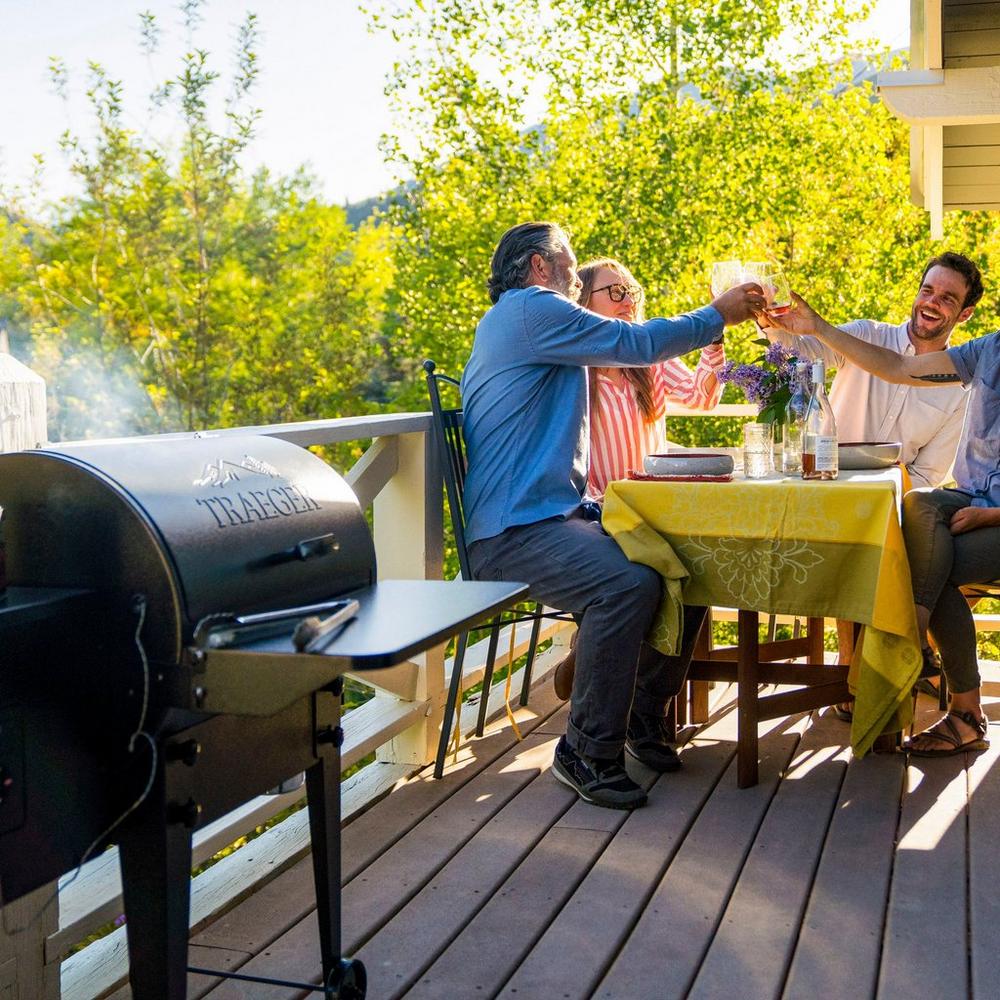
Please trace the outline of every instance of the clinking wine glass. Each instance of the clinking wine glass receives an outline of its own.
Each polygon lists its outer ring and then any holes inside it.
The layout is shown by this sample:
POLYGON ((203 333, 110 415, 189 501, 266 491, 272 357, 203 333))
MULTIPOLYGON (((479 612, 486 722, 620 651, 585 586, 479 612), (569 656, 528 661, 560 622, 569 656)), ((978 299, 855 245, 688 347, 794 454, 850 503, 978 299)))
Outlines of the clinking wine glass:
POLYGON ((783 315, 789 311, 792 306, 790 285, 786 276, 779 266, 769 262, 750 262, 745 265, 745 274, 746 280, 755 282, 761 286, 766 302, 766 308, 769 313, 778 316, 783 315))
POLYGON ((725 292, 743 282, 743 269, 741 261, 736 260, 713 262, 711 272, 711 291, 714 299, 718 297, 725 292))

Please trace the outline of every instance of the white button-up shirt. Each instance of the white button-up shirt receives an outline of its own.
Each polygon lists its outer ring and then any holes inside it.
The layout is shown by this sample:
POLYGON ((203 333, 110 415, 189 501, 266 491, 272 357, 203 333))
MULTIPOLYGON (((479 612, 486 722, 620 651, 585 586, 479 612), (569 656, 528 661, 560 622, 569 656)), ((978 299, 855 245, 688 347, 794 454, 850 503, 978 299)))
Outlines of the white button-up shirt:
MULTIPOLYGON (((949 478, 963 426, 968 395, 965 387, 920 387, 890 383, 860 368, 814 337, 796 337, 773 330, 768 331, 769 338, 793 349, 800 358, 814 360, 822 357, 828 368, 837 367, 830 398, 837 423, 838 439, 842 442, 902 442, 901 460, 908 470, 913 487, 936 487, 949 478)), ((898 326, 861 318, 839 328, 860 339, 905 355, 914 355, 915 351, 908 335, 908 320, 898 326)))

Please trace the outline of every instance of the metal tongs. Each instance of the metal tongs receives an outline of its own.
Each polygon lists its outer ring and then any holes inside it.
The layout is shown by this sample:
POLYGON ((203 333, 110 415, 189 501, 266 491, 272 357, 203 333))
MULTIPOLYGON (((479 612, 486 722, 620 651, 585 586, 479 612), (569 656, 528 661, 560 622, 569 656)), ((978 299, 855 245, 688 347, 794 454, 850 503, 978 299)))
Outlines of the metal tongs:
POLYGON ((343 602, 344 606, 325 617, 311 616, 300 621, 293 634, 293 643, 297 651, 311 653, 318 652, 325 648, 340 632, 343 626, 357 614, 360 606, 358 600, 350 599, 343 602))
MULTIPOLYGON (((295 625, 295 637, 299 635, 299 628, 309 622, 324 623, 324 636, 338 625, 344 623, 356 614, 359 607, 357 600, 341 598, 320 603, 244 615, 223 614, 207 616, 198 623, 194 635, 195 646, 202 649, 216 649, 288 634, 295 625), (330 613, 326 619, 318 616, 324 612, 330 613), (325 623, 334 618, 338 619, 327 627, 325 623)), ((304 649, 295 638, 295 646, 300 652, 304 649)))

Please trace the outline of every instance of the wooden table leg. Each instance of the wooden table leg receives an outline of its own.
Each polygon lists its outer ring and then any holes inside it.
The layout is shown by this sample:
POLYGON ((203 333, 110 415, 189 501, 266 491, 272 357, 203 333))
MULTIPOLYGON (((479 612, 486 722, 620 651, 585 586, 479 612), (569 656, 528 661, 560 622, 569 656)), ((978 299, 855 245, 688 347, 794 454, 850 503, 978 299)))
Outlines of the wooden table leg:
POLYGON ((746 788, 757 784, 759 779, 758 760, 758 672, 759 640, 757 612, 740 609, 738 615, 737 705, 738 715, 737 776, 738 787, 746 788))
POLYGON ((807 631, 809 650, 807 656, 807 662, 811 664, 824 664, 824 618, 809 617, 807 621, 807 631))
POLYGON ((852 662, 854 651, 856 647, 861 626, 856 623, 840 619, 836 620, 838 640, 838 662, 846 665, 852 662))
MULTIPOLYGON (((691 695, 691 719, 693 723, 699 724, 707 723, 709 716, 709 681, 691 681, 690 685, 691 695)), ((712 647, 712 607, 706 609, 705 620, 696 642, 693 655, 695 659, 709 659, 712 647)))

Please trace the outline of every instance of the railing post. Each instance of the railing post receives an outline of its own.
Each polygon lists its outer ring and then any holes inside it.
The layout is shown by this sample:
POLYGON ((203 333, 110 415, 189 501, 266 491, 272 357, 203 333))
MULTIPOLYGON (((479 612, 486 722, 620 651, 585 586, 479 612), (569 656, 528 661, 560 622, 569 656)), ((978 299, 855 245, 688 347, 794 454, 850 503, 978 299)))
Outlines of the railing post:
POLYGON ((58 929, 59 907, 56 882, 40 888, 0 909, 0 998, 10 997, 19 1000, 58 1000, 60 993, 60 969, 58 961, 46 965, 45 945, 47 937, 58 929))
MULTIPOLYGON (((401 434, 398 439, 398 471, 376 497, 373 504, 375 543, 379 577, 383 579, 440 579, 442 575, 443 549, 443 513, 441 480, 435 452, 428 435, 421 433, 401 434)), ((429 713, 422 721, 391 740, 378 751, 378 759, 394 763, 424 764, 434 759, 436 747, 436 732, 441 723, 445 692, 444 667, 444 647, 440 645, 419 657, 415 699, 429 701, 429 713)), ((396 697, 378 691, 377 697, 396 697)), ((370 680, 377 682, 377 673, 370 680)))

